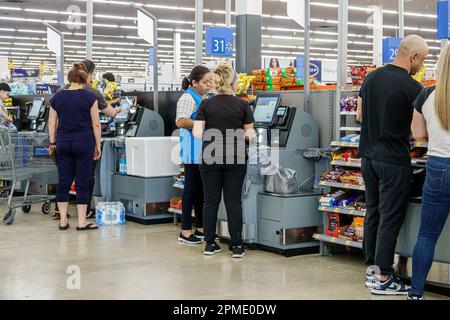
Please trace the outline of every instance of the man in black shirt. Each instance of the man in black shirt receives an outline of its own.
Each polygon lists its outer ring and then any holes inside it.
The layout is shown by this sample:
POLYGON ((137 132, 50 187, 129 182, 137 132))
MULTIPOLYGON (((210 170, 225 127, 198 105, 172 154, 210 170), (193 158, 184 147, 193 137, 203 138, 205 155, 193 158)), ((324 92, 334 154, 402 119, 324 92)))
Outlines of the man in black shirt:
POLYGON ((428 53, 428 46, 423 38, 413 35, 404 38, 400 45, 397 56, 393 64, 389 64, 374 71, 367 76, 359 93, 358 120, 362 122, 360 144, 360 154, 362 158, 362 172, 366 187, 366 199, 367 211, 365 219, 365 223, 363 247, 366 265, 370 266, 366 275, 366 286, 372 289, 372 294, 391 295, 407 294, 410 289, 394 277, 392 268, 398 235, 403 223, 408 201, 412 169, 410 154, 410 129, 413 112, 413 102, 422 90, 422 86, 410 76, 419 72, 428 53))

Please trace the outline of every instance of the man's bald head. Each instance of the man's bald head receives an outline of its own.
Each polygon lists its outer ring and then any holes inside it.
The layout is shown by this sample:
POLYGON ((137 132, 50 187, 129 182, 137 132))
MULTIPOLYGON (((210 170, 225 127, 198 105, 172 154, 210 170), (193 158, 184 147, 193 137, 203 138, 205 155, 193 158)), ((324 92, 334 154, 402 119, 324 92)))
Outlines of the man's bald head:
POLYGON ((405 68, 413 75, 419 72, 424 64, 425 58, 427 57, 429 50, 427 42, 421 37, 417 35, 409 35, 402 40, 399 47, 396 59, 394 63, 395 64, 405 68))
POLYGON ((402 40, 399 47, 398 54, 400 56, 406 56, 417 53, 423 55, 427 56, 429 50, 427 42, 421 37, 417 35, 409 35, 402 40))

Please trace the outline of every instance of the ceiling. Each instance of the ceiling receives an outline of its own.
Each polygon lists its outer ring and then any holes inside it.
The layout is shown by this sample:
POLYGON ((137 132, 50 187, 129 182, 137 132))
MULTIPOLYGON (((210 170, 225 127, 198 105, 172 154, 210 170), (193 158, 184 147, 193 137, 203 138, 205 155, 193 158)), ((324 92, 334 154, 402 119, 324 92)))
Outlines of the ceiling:
MULTIPOLYGON (((0 56, 11 56, 14 60, 14 66, 20 68, 38 68, 40 61, 48 61, 48 70, 55 71, 55 56, 47 50, 44 19, 64 33, 66 66, 85 57, 85 20, 86 4, 85 0, 0 0, 0 56)), ((137 37, 136 10, 130 5, 130 1, 118 0, 94 0, 94 29, 93 58, 100 72, 110 71, 122 75, 141 75, 145 72, 148 59, 148 45, 137 37)), ((186 74, 194 64, 194 44, 195 0, 135 0, 158 18, 158 31, 160 62, 173 63, 173 35, 175 31, 181 33, 182 55, 182 74, 186 74)), ((398 36, 398 15, 397 10, 398 0, 349 0, 349 64, 369 64, 372 60, 372 37, 370 5, 383 5, 384 36, 398 36)), ((262 56, 294 57, 303 53, 303 32, 297 24, 286 16, 286 2, 281 0, 263 0, 262 35, 262 56)), ((311 54, 313 59, 336 59, 337 46, 338 0, 311 0, 311 54)), ((440 41, 436 41, 436 0, 405 0, 405 34, 419 34, 428 40, 431 49, 427 64, 434 65, 440 49, 440 41)), ((225 0, 204 0, 204 26, 225 25, 225 0)), ((232 1, 232 26, 235 27, 234 2, 232 1)))

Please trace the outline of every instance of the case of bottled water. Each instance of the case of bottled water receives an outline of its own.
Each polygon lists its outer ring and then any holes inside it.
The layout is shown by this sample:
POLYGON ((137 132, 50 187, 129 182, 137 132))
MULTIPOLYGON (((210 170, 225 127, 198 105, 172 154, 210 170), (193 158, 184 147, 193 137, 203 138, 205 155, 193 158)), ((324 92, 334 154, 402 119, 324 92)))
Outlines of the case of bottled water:
POLYGON ((99 202, 96 207, 96 221, 97 225, 101 226, 114 225, 125 225, 125 209, 124 205, 120 202, 99 202))

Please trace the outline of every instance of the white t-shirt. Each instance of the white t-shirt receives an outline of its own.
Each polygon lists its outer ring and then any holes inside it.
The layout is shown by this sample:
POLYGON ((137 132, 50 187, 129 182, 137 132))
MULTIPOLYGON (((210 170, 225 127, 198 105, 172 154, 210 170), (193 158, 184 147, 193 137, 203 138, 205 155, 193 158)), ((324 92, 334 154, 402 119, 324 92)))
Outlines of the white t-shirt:
POLYGON ((428 155, 445 158, 450 158, 450 132, 443 129, 439 121, 439 119, 435 109, 435 87, 430 87, 424 89, 420 95, 419 95, 414 103, 414 108, 425 117, 428 134, 428 155))

